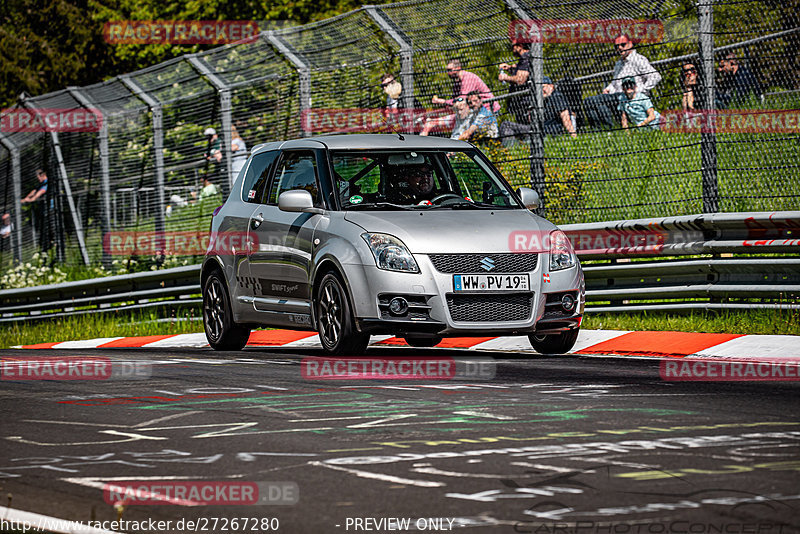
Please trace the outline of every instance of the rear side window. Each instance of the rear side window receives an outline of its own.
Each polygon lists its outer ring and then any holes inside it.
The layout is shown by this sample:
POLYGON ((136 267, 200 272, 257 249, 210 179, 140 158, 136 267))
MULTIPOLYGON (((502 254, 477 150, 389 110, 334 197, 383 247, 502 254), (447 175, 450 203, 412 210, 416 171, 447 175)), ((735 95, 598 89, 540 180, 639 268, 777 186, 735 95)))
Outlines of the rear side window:
POLYGON ((310 192, 315 204, 319 203, 318 187, 316 176, 316 164, 314 152, 286 152, 277 167, 267 200, 267 204, 277 205, 279 195, 286 191, 304 189, 310 192))
POLYGON ((260 203, 270 174, 271 169, 280 152, 276 150, 258 154, 253 157, 247 169, 242 188, 242 200, 246 202, 255 203, 260 203))

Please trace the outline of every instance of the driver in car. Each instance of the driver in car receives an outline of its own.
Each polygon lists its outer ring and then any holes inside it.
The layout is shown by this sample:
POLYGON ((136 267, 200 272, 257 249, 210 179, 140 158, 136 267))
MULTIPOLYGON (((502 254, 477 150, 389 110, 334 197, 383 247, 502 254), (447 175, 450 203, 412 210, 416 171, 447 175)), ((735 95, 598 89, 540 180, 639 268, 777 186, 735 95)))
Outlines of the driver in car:
POLYGON ((430 204, 434 187, 434 181, 431 169, 426 165, 408 167, 404 169, 399 177, 396 202, 406 204, 430 204))

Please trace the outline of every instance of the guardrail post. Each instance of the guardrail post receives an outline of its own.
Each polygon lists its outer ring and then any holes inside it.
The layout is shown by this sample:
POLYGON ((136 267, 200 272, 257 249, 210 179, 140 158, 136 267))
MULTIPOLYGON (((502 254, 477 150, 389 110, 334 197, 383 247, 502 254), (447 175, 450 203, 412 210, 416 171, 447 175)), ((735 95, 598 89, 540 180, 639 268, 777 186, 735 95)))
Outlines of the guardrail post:
POLYGON ((392 40, 399 45, 401 58, 401 70, 400 74, 403 88, 402 97, 406 110, 414 108, 414 89, 413 66, 413 47, 407 37, 396 27, 388 16, 379 6, 364 6, 365 11, 392 40))
POLYGON ((699 24, 699 50, 701 63, 705 79, 705 84, 707 109, 704 113, 706 119, 701 130, 701 161, 702 183, 703 213, 714 213, 719 211, 719 195, 717 173, 717 157, 715 107, 715 74, 713 8, 714 0, 698 0, 699 24))
MULTIPOLYGON (((156 196, 158 205, 155 216, 155 232, 157 236, 163 236, 165 229, 165 177, 163 153, 163 114, 161 104, 146 92, 127 75, 123 75, 118 78, 128 89, 148 105, 153 115, 153 128, 156 182, 156 196)), ((158 251, 162 257, 165 252, 165 243, 160 239, 156 240, 158 251)))
MULTIPOLYGON (((532 42, 529 54, 532 68, 529 80, 529 88, 534 105, 530 112, 530 172, 531 176, 530 182, 533 189, 540 195, 540 207, 536 210, 537 214, 544 217, 546 213, 545 197, 546 189, 544 162, 543 106, 544 106, 542 89, 544 73, 544 65, 543 44, 539 38, 538 42, 532 42)), ((533 20, 536 18, 515 0, 503 0, 506 6, 521 20, 533 20)))
POLYGON ((219 94, 223 136, 221 144, 225 162, 226 173, 228 182, 228 190, 232 189, 235 178, 232 174, 232 134, 231 130, 232 122, 231 93, 229 86, 219 77, 212 72, 208 66, 195 55, 188 55, 187 58, 191 66, 203 76, 207 78, 212 85, 216 88, 219 94))
POLYGON ((304 120, 307 112, 311 107, 311 86, 310 67, 307 61, 296 52, 284 41, 272 31, 268 31, 262 33, 270 43, 294 65, 297 71, 299 79, 299 91, 301 126, 301 132, 303 137, 308 137, 312 133, 304 128, 304 120))
POLYGON ((21 185, 21 166, 20 149, 9 139, 0 134, 0 143, 9 151, 11 158, 12 178, 12 182, 14 201, 14 209, 13 222, 15 226, 14 231, 15 236, 13 246, 14 254, 15 258, 18 262, 22 262, 22 217, 21 200, 22 196, 21 185))
MULTIPOLYGON (((86 247, 81 219, 76 208, 60 145, 58 132, 54 131, 49 131, 52 140, 61 180, 68 203, 77 238, 82 259, 85 265, 89 265, 90 261, 86 247)), ((39 108, 28 99, 22 99, 22 105, 36 112, 39 108)), ((57 247, 57 253, 59 261, 63 262, 65 260, 63 247, 57 247)))
MULTIPOLYGON (((99 133, 99 145, 101 173, 101 183, 103 214, 102 215, 102 231, 104 238, 111 230, 111 204, 110 175, 108 133, 107 113, 103 109, 103 116, 101 122, 101 127, 99 133)), ((68 92, 89 111, 95 104, 76 87, 69 87, 68 92)), ((105 247, 103 247, 102 260, 102 264, 107 267, 110 266, 111 259, 105 247)))

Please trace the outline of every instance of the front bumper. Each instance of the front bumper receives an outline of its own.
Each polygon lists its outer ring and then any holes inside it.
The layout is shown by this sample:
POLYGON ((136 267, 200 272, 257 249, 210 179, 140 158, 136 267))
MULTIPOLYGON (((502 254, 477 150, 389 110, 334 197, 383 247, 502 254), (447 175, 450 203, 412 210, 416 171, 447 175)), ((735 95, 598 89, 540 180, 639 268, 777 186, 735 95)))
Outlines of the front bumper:
POLYGON ((541 254, 534 270, 527 271, 531 286, 525 292, 455 292, 453 274, 437 271, 428 255, 414 254, 421 272, 417 274, 385 271, 373 266, 360 266, 364 272, 365 287, 352 287, 356 326, 360 332, 372 334, 460 336, 480 336, 528 335, 534 333, 557 333, 579 327, 584 307, 583 275, 579 266, 552 273, 548 273, 549 255, 541 254), (576 306, 569 312, 555 309, 553 298, 566 292, 573 293, 576 306), (389 311, 388 302, 394 297, 401 297, 410 304, 409 313, 396 316, 389 311))

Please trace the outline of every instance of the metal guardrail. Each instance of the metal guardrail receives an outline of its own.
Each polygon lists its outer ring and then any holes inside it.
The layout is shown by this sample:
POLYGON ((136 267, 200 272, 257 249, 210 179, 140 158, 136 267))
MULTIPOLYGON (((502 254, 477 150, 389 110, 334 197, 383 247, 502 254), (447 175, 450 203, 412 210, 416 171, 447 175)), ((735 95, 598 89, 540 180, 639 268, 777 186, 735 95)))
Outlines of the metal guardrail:
MULTIPOLYGON (((699 309, 730 310, 761 308, 800 310, 800 211, 784 212, 726 213, 568 225, 561 226, 574 244, 585 270, 588 313, 655 311, 686 312, 699 309)), ((27 288, 0 291, 0 323, 59 317, 90 313, 127 311, 152 307, 170 309, 200 306, 199 265, 27 288)))

